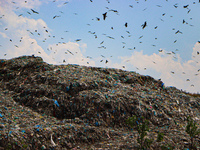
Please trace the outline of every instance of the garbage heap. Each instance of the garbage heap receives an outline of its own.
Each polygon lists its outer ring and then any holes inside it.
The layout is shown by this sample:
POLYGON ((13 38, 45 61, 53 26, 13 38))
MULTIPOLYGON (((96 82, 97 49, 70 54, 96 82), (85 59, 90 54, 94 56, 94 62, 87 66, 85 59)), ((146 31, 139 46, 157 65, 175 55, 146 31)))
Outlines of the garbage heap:
MULTIPOLYGON (((68 143, 62 142, 61 147, 73 148, 78 143, 92 143, 100 141, 108 137, 107 129, 116 129, 131 130, 124 121, 129 117, 135 115, 139 117, 143 116, 149 120, 152 130, 160 128, 172 129, 177 128, 181 129, 186 126, 186 122, 187 116, 190 116, 199 123, 200 117, 200 95, 195 96, 179 90, 174 87, 165 87, 163 81, 155 79, 149 76, 144 76, 135 72, 125 71, 118 69, 80 66, 75 64, 61 65, 53 65, 45 63, 41 57, 37 57, 33 56, 23 56, 8 60, 0 59, 0 85, 1 91, 4 96, 9 95, 10 101, 13 100, 12 104, 8 103, 6 98, 0 102, 5 105, 0 108, 0 113, 1 125, 0 129, 2 136, 7 133, 12 135, 12 131, 23 130, 23 134, 30 132, 25 130, 35 129, 35 132, 28 135, 38 135, 37 139, 50 139, 50 133, 54 133, 46 121, 48 120, 60 129, 65 128, 74 128, 66 126, 66 124, 77 124, 81 126, 71 131, 72 133, 76 132, 77 140, 71 141, 69 136, 64 140, 68 143), (38 124, 33 121, 30 124, 26 115, 23 125, 19 127, 20 122, 16 123, 14 117, 15 111, 21 111, 34 112, 38 114, 39 119, 44 120, 38 124), (85 133, 77 130, 89 130, 90 137, 86 137, 85 133), (49 135, 41 135, 44 129, 48 131, 49 135), (13 112, 6 113, 9 107, 13 112), (20 108, 13 110, 12 105, 20 108), (9 126, 13 126, 7 130, 9 126)), ((48 143, 51 140, 47 140, 46 143, 38 142, 39 147, 49 148, 48 143)), ((11 139, 16 142, 14 135, 11 139)), ((59 137, 61 133, 57 133, 56 137, 59 137)), ((27 136, 24 141, 29 137, 27 136)), ((57 138, 53 140, 59 140, 57 138)), ((30 146, 28 148, 34 148, 30 146)))

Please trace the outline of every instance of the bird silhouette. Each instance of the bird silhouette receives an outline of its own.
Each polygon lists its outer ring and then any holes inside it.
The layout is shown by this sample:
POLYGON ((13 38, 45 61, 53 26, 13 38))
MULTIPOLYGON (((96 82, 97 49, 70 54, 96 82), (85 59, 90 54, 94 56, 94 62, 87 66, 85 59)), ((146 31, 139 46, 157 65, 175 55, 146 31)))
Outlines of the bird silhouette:
POLYGON ((125 24, 125 27, 129 26, 128 25, 127 21, 125 24))
POLYGON ((30 10, 34 13, 38 14, 40 13, 32 9, 30 10))
POLYGON ((186 8, 190 5, 186 5, 184 6, 182 7, 185 8, 186 8))
POLYGON ((142 26, 142 30, 143 29, 147 26, 147 23, 146 20, 142 26))
POLYGON ((107 16, 107 12, 106 11, 103 15, 103 19, 105 20, 107 16))

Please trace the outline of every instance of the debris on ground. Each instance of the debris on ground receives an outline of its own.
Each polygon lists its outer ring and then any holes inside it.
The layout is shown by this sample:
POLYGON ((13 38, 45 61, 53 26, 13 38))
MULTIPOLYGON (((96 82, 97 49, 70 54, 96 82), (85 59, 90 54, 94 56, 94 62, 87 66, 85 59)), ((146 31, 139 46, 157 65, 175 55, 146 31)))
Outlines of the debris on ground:
MULTIPOLYGON (((190 138, 185 131, 188 115, 197 122, 198 129, 200 126, 200 95, 195 95, 179 90, 174 87, 165 87, 163 82, 148 76, 141 75, 135 72, 125 71, 119 69, 109 68, 88 67, 70 64, 66 65, 53 65, 45 63, 41 57, 37 57, 33 56, 22 56, 8 60, 0 59, 0 145, 5 148, 16 149, 87 149, 137 149, 137 132, 126 124, 126 119, 134 115, 138 117, 144 116, 150 123, 150 131, 147 136, 156 139, 157 132, 162 132, 165 136, 161 144, 169 144, 178 149, 188 148, 190 138)), ((157 142, 152 144, 151 149, 155 149, 159 147, 157 142)), ((200 145, 200 135, 194 141, 200 145)))

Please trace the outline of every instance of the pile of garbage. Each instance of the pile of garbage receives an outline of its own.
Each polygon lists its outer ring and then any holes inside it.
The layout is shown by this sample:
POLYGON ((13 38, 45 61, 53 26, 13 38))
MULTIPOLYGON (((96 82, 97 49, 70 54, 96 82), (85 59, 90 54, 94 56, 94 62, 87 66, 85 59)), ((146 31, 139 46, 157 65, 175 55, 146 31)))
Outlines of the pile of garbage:
MULTIPOLYGON (((155 79, 149 76, 144 76, 135 72, 125 71, 119 69, 107 68, 89 67, 70 64, 66 65, 53 65, 45 63, 41 57, 37 57, 33 56, 23 56, 9 60, 1 59, 0 62, 0 120, 1 118, 0 127, 0 146, 6 139, 10 141, 12 147, 23 148, 23 146, 30 149, 40 148, 47 149, 54 147, 58 149, 64 148, 68 149, 77 148, 87 149, 89 146, 94 148, 107 146, 117 149, 117 143, 119 149, 128 146, 132 150, 137 143, 136 137, 137 132, 130 129, 125 120, 134 115, 138 117, 143 116, 149 120, 151 131, 149 136, 155 136, 157 131, 162 131, 166 133, 166 138, 164 142, 170 143, 176 147, 183 148, 188 147, 189 137, 184 131, 187 121, 187 116, 191 116, 197 123, 200 128, 200 96, 193 96, 174 87, 165 87, 163 81, 155 79), (104 144, 109 141, 114 143, 110 145, 104 144), (131 141, 127 144, 127 140, 131 141)), ((199 136, 196 143, 200 142, 199 136)))

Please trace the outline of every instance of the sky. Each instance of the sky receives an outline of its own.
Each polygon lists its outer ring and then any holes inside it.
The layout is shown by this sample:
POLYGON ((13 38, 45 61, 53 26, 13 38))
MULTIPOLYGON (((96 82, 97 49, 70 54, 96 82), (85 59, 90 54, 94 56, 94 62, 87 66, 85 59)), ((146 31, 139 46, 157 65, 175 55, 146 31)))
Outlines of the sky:
POLYGON ((122 70, 134 71, 140 74, 152 76, 156 79, 160 79, 164 82, 165 86, 174 86, 185 91, 193 93, 200 93, 200 4, 198 0, 117 0, 24 0, 0 0, 0 59, 9 59, 25 55, 33 55, 42 57, 45 62, 56 65, 65 64, 77 64, 87 66, 124 69, 122 70), (106 14, 105 21, 102 14, 106 14))

